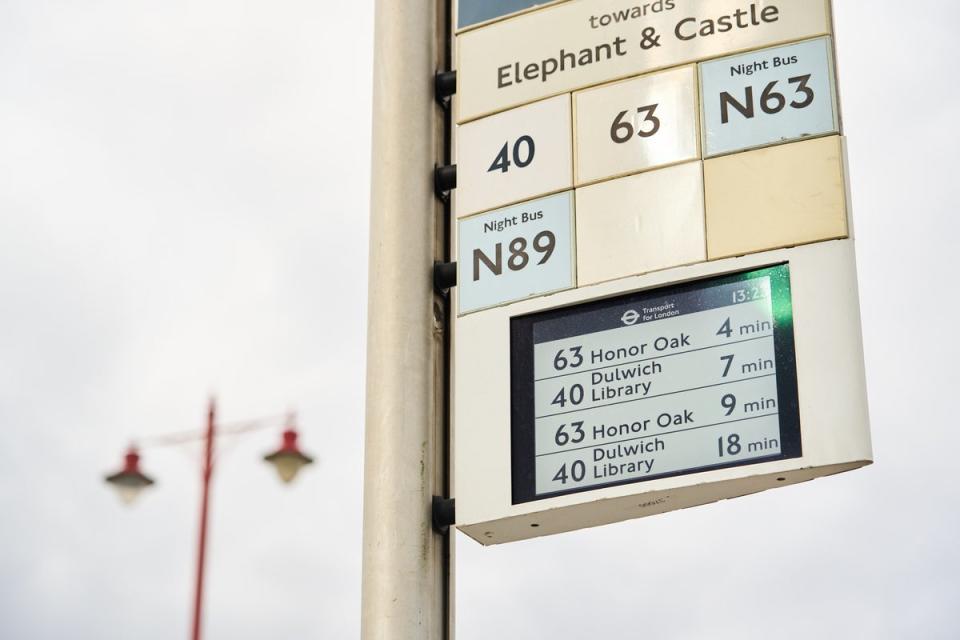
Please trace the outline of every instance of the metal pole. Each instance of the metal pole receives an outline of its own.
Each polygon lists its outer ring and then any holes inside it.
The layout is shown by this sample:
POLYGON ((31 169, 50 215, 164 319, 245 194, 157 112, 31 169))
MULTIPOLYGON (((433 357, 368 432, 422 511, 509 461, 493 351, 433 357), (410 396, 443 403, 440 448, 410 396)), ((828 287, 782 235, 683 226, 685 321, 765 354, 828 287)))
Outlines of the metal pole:
POLYGON ((361 635, 364 640, 437 640, 450 637, 449 540, 431 530, 431 496, 444 494, 447 482, 446 443, 444 433, 444 303, 433 293, 431 271, 434 260, 443 256, 443 218, 432 188, 433 168, 444 152, 443 113, 433 100, 433 77, 444 61, 446 0, 376 0, 373 109, 373 134, 367 363, 362 608, 361 635))
POLYGON ((200 640, 201 634, 202 609, 204 589, 204 579, 209 503, 209 491, 212 472, 213 448, 215 436, 215 401, 212 397, 209 405, 205 443, 205 448, 202 475, 202 494, 198 548, 197 565, 197 572, 192 633, 192 640, 200 640))

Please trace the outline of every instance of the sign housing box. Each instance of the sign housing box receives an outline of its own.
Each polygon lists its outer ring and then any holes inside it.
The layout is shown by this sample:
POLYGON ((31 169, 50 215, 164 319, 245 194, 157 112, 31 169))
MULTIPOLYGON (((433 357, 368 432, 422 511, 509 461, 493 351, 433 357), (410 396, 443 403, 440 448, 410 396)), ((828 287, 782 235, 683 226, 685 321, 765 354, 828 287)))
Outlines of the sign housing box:
POLYGON ((459 318, 458 332, 473 339, 456 341, 454 354, 456 431, 454 453, 458 528, 482 544, 498 544, 611 523, 717 501, 846 471, 872 463, 853 241, 844 239, 682 267, 555 294, 549 298, 522 302, 459 318), (488 348, 492 344, 509 344, 511 318, 613 296, 761 268, 779 264, 790 265, 802 455, 798 457, 628 483, 518 503, 513 500, 511 428, 511 355, 505 350, 488 348))
MULTIPOLYGON (((508 297, 476 307, 452 320, 452 446, 456 527, 482 544, 498 544, 618 522, 732 498, 859 468, 872 462, 858 302, 854 243, 842 130, 834 83, 830 0, 781 0, 775 20, 691 40, 673 37, 680 20, 688 29, 690 16, 718 18, 742 7, 732 0, 675 0, 676 11, 655 12, 615 27, 628 37, 630 52, 569 69, 517 83, 511 80, 527 73, 527 60, 540 61, 544 72, 551 56, 602 49, 602 39, 616 35, 609 29, 591 28, 590 17, 611 12, 622 5, 618 0, 562 0, 468 27, 457 34, 454 48, 459 89, 454 98, 454 150, 471 154, 460 134, 472 124, 478 129, 561 95, 573 99, 572 133, 575 157, 587 135, 612 136, 620 111, 660 100, 628 100, 603 116, 592 135, 578 118, 577 97, 643 83, 663 70, 697 64, 696 105, 683 124, 703 136, 701 70, 713 60, 738 54, 761 56, 779 48, 813 42, 827 47, 833 123, 822 127, 798 126, 779 135, 728 148, 712 157, 702 139, 697 144, 697 158, 682 164, 631 161, 574 180, 575 226, 571 244, 575 262, 571 289, 541 288, 535 298, 508 297), (671 291, 784 264, 790 273, 799 444, 736 466, 681 464, 662 474, 637 472, 619 482, 603 482, 569 491, 551 491, 547 487, 514 493, 526 454, 513 441, 516 429, 511 385, 519 371, 511 327, 524 318, 570 313, 620 297, 671 291), (688 168, 698 175, 682 192, 687 200, 682 226, 676 218, 678 202, 652 196, 688 168), (661 45, 635 52, 647 27, 663 37, 661 45), (809 212, 840 222, 813 234, 809 212), (504 84, 496 87, 499 70, 509 63, 504 84)), ((452 192, 454 221, 471 220, 476 209, 452 192)), ((463 250, 476 248, 458 227, 451 248, 464 260, 463 250)), ((541 484, 564 475, 540 468, 541 484)), ((648 111, 633 118, 632 127, 649 125, 648 111)), ((451 289, 453 307, 460 310, 462 290, 451 289)), ((532 455, 551 455, 535 441, 532 455)), ((784 81, 803 94, 800 81, 784 81)), ((523 402, 542 403, 535 392, 523 402)), ((570 424, 564 434, 579 438, 570 424)), ((814 86, 818 99, 828 93, 814 86)), ((480 249, 495 259, 495 249, 480 249)), ((656 117, 670 112, 659 106, 656 117)))

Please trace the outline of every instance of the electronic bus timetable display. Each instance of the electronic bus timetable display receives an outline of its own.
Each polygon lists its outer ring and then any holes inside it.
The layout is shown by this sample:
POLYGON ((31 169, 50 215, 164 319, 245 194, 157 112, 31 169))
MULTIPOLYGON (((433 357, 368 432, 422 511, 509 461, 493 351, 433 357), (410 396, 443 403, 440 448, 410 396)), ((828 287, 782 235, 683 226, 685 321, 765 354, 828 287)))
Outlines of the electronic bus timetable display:
POLYGON ((513 505, 604 487, 802 456, 799 418, 789 265, 774 266, 512 318, 511 323, 511 452, 513 505))

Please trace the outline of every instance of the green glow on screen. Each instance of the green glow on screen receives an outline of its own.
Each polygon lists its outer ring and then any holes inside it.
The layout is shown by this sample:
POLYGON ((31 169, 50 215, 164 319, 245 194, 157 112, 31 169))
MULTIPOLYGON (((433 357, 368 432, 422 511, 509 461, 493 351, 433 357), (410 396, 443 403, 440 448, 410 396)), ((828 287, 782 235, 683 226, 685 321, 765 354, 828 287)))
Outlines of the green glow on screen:
POLYGON ((788 326, 793 324, 792 305, 791 286, 788 265, 781 265, 770 269, 770 276, 772 296, 772 311, 775 322, 778 326, 788 326))
POLYGON ((744 273, 741 276, 743 280, 750 280, 760 278, 768 278, 770 286, 771 304, 772 315, 777 326, 783 327, 792 326, 793 318, 790 273, 788 264, 783 264, 744 273))

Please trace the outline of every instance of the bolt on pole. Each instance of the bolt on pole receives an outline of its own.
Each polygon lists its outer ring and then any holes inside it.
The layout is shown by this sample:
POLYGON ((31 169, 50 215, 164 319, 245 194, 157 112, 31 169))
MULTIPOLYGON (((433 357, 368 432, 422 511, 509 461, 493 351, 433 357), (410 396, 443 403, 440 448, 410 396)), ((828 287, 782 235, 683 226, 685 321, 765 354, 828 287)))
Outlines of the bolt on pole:
POLYGON ((446 300, 434 291, 432 273, 435 261, 446 259, 447 244, 442 204, 434 197, 433 171, 445 158, 444 113, 434 98, 434 76, 445 64, 448 41, 446 0, 376 0, 375 31, 367 362, 362 607, 361 635, 364 640, 440 640, 452 637, 452 605, 449 563, 452 539, 432 530, 431 506, 433 495, 446 495, 449 490, 446 425, 446 300))

